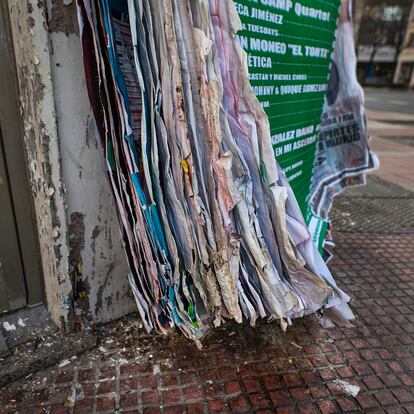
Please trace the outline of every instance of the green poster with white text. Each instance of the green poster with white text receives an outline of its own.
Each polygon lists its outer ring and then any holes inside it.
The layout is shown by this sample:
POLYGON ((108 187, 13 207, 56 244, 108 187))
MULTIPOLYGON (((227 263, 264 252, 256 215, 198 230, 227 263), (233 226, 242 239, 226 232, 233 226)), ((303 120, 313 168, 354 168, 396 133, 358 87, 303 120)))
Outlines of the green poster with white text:
MULTIPOLYGON (((309 205, 310 190, 315 158, 316 143, 320 126, 324 99, 328 86, 329 73, 334 45, 341 0, 303 0, 299 2, 287 0, 238 0, 235 4, 243 25, 243 30, 238 33, 239 43, 248 55, 248 62, 251 84, 255 93, 262 104, 269 118, 274 154, 286 174, 295 194, 303 214, 309 223, 312 214, 309 205)), ((315 238, 321 248, 319 237, 315 238)))

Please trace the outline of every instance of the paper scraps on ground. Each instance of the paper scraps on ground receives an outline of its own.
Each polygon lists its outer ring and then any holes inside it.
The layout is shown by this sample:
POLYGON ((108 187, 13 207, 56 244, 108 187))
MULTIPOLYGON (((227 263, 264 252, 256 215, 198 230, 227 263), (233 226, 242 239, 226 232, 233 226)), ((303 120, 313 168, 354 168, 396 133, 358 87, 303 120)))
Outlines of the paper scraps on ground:
POLYGON ((344 392, 350 396, 356 398, 360 391, 360 387, 355 385, 353 385, 343 380, 340 380, 338 379, 333 382, 335 383, 341 387, 344 392))

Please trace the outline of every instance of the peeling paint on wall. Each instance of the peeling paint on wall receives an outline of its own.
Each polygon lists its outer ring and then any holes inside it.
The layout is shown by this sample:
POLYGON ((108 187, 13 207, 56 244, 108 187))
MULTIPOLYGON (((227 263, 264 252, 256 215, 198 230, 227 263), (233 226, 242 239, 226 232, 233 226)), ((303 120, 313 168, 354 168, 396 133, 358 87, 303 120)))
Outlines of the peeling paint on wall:
MULTIPOLYGON (((96 128, 86 91, 86 86, 84 76, 80 40, 76 32, 68 34, 66 22, 60 27, 54 27, 50 37, 53 53, 51 57, 59 137, 61 145, 62 168, 66 191, 68 223, 72 223, 81 213, 84 230, 83 241, 77 250, 75 259, 82 264, 82 280, 86 287, 88 307, 78 299, 75 304, 75 312, 87 321, 102 322, 117 318, 135 309, 127 278, 128 268, 120 237, 117 213, 101 157, 96 145, 96 128)), ((76 9, 65 8, 65 13, 72 13, 76 20, 76 9)), ((52 2, 49 16, 53 19, 53 9, 58 2, 52 2)), ((71 21, 71 17, 66 14, 65 21, 71 21)), ((73 254, 70 260, 72 264, 73 254)))
POLYGON ((60 150, 56 122, 52 78, 51 80, 49 41, 46 25, 46 11, 42 2, 8 0, 9 10, 20 93, 20 101, 24 130, 24 140, 32 192, 35 208, 48 308, 54 322, 65 328, 68 318, 68 308, 67 304, 71 289, 68 273, 68 252, 66 219, 65 192, 61 173, 60 150))
POLYGON ((72 304, 74 313, 78 318, 73 322, 77 325, 82 325, 82 322, 91 319, 89 303, 89 295, 90 289, 88 281, 83 271, 83 264, 82 253, 85 247, 85 226, 84 221, 85 215, 80 212, 74 212, 70 214, 70 220, 68 229, 69 243, 69 270, 71 278, 72 288, 72 304))
POLYGON ((24 139, 33 197, 35 206, 48 309, 53 320, 64 328, 71 328, 78 317, 85 321, 103 322, 118 318, 135 309, 127 279, 128 269, 120 237, 117 214, 100 156, 95 143, 95 126, 86 92, 77 22, 75 0, 51 0, 47 3, 36 0, 8 0, 21 96, 21 107, 24 126, 24 139), (75 274, 81 278, 86 295, 82 298, 77 297, 73 290, 73 278, 75 274))
MULTIPOLYGON (((105 277, 98 289, 96 298, 95 309, 95 313, 98 314, 102 311, 103 307, 103 296, 106 286, 110 283, 110 279, 113 275, 112 274, 115 267, 114 263, 110 263, 106 272, 105 277)), ((111 296, 108 297, 111 298, 111 296)))
POLYGON ((80 212, 73 212, 70 216, 69 230, 68 232, 69 236, 70 258, 70 262, 82 263, 82 252, 85 246, 85 228, 84 221, 85 215, 80 212))
POLYGON ((48 23, 49 31, 52 32, 62 32, 69 36, 69 34, 75 34, 79 35, 79 30, 76 13, 76 2, 71 0, 52 0, 52 3, 50 11, 50 18, 48 23))

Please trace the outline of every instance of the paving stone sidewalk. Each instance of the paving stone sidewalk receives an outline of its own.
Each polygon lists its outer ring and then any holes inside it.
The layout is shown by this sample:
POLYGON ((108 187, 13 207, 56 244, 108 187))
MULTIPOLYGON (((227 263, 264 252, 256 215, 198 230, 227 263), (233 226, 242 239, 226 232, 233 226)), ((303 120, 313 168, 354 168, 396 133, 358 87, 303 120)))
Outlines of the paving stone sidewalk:
POLYGON ((333 213, 336 247, 330 266, 340 286, 351 295, 356 319, 351 327, 322 328, 314 315, 298 320, 283 334, 276 323, 260 323, 256 328, 230 323, 211 332, 204 342, 202 351, 181 337, 165 338, 145 334, 137 319, 131 318, 105 326, 99 332, 99 348, 0 389, 0 413, 261 413, 315 413, 324 414, 344 412, 359 413, 414 413, 414 194, 410 189, 412 172, 402 165, 401 174, 405 171, 404 188, 385 180, 382 175, 370 177, 367 186, 348 190, 336 199, 333 213), (349 386, 359 386, 358 396, 349 395, 356 389, 349 386))

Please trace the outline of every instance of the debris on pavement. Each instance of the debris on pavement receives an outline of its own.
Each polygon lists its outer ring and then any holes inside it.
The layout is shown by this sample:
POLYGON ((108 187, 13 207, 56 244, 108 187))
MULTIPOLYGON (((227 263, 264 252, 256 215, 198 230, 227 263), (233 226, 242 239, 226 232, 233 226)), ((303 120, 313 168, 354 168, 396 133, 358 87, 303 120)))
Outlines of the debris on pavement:
MULTIPOLYGON (((412 290, 414 279, 414 227, 409 227, 404 234, 386 233, 395 226, 384 213, 368 233, 356 233, 336 222, 337 253, 333 259, 331 266, 341 286, 350 291, 355 299, 353 307, 357 317, 351 328, 337 325, 328 330, 323 329, 315 317, 307 316, 284 332, 275 324, 259 322, 254 330, 247 324, 229 323, 212 331, 204 342, 204 350, 199 351, 181 336, 157 337, 147 334, 136 315, 99 327, 96 348, 78 356, 77 360, 62 368, 57 365, 0 389, 0 406, 9 412, 61 412, 73 384, 81 383, 86 397, 75 402, 74 411, 93 413, 98 404, 110 403, 108 411, 158 412, 162 404, 165 411, 218 413, 235 411, 336 412, 384 412, 384 398, 387 398, 386 412, 411 412, 414 407, 414 297, 412 290), (120 364, 121 357, 129 362, 120 364)), ((366 188, 356 188, 337 198, 336 205, 342 205, 340 200, 356 193, 360 199, 384 196, 399 197, 401 193, 390 184, 370 177, 366 188)), ((403 217, 396 216, 394 220, 414 220, 413 208, 403 217)), ((363 229, 364 218, 358 208, 353 214, 359 214, 363 229)), ((51 356, 50 348, 41 345, 51 356)), ((372 211, 364 210, 367 216, 372 211)))
POLYGON ((82 385, 78 383, 74 384, 73 384, 71 389, 67 397, 65 404, 66 407, 74 407, 76 402, 83 399, 85 396, 82 385))
POLYGON ((22 327, 25 327, 26 326, 25 321, 29 318, 25 318, 25 320, 24 320, 21 318, 19 318, 18 321, 18 325, 22 327))
POLYGON ((58 366, 59 366, 59 368, 65 367, 66 366, 70 364, 70 360, 66 359, 62 361, 61 361, 58 366))
POLYGON ((348 382, 343 380, 338 379, 333 382, 338 385, 344 390, 346 394, 355 398, 359 394, 360 390, 360 387, 349 383, 348 382))
POLYGON ((6 321, 6 322, 3 323, 3 328, 7 331, 12 331, 16 330, 16 326, 14 324, 10 324, 10 323, 6 321))

